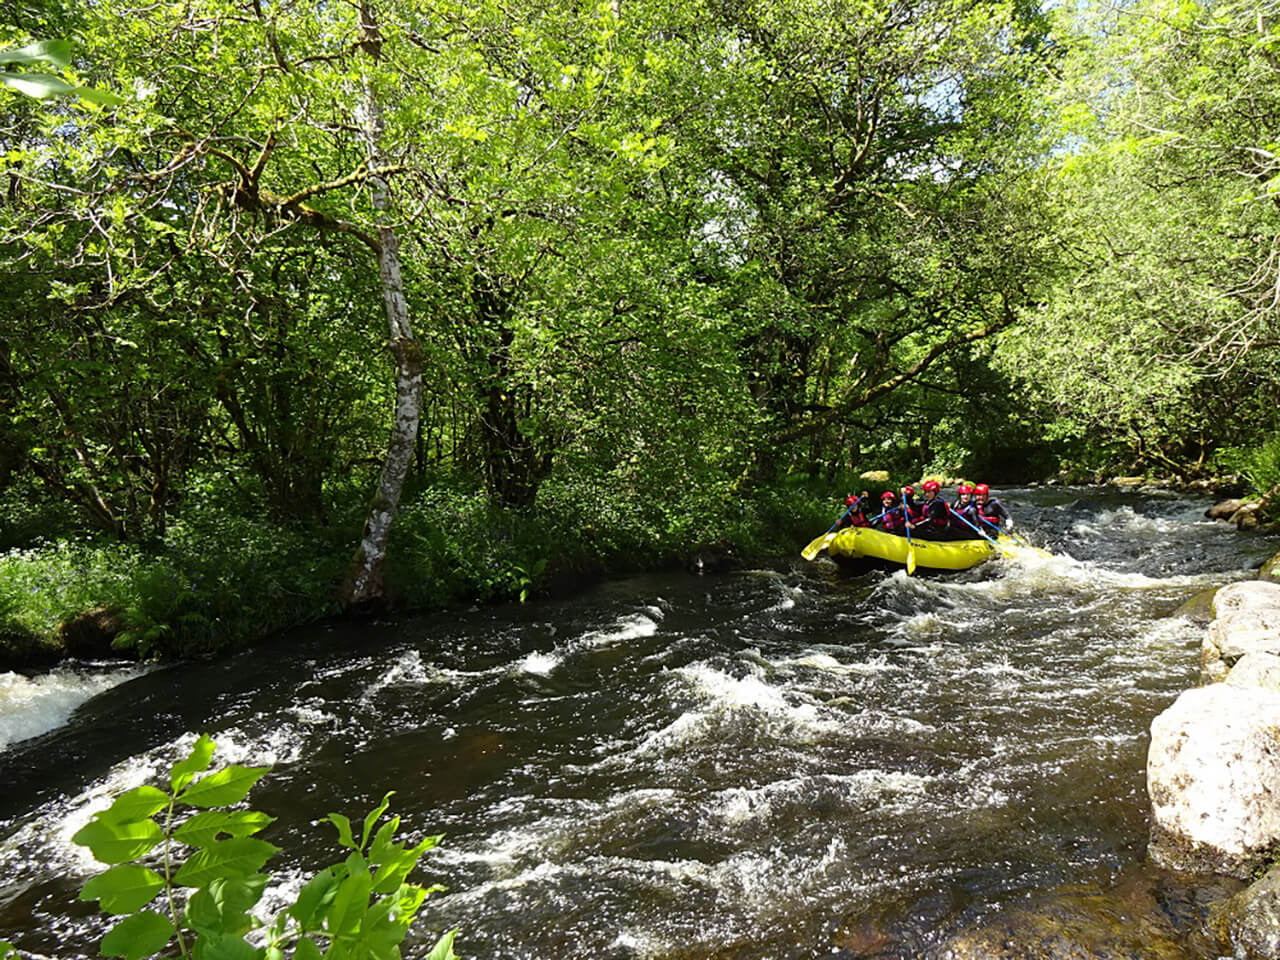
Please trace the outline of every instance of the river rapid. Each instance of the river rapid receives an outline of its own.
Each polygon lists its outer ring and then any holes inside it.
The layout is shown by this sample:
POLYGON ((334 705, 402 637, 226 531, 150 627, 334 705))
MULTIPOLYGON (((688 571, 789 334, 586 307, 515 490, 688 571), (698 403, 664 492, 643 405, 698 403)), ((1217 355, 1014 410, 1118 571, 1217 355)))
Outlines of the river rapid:
POLYGON ((1008 492, 1020 529, 1050 546, 1054 559, 991 563, 959 574, 907 578, 903 572, 847 576, 825 559, 705 576, 671 572, 608 582, 569 599, 395 621, 316 627, 230 659, 138 671, 84 667, 37 681, 0 677, 0 794, 0 937, 39 957, 94 957, 105 919, 74 897, 95 865, 68 837, 117 793, 157 778, 205 731, 218 742, 216 761, 275 765, 250 800, 279 819, 262 836, 284 849, 271 864, 283 883, 267 897, 276 904, 316 869, 341 858, 322 819, 330 810, 361 817, 389 790, 408 837, 446 833, 421 874, 450 888, 429 901, 404 956, 420 956, 439 930, 459 926, 458 953, 474 958, 674 958, 934 957, 956 930, 1064 883, 1106 887, 1146 870, 1147 807, 1143 775, 1150 720, 1196 679, 1200 626, 1171 614, 1195 592, 1245 577, 1280 544, 1201 517, 1209 501, 1149 489, 1049 488, 1008 492))

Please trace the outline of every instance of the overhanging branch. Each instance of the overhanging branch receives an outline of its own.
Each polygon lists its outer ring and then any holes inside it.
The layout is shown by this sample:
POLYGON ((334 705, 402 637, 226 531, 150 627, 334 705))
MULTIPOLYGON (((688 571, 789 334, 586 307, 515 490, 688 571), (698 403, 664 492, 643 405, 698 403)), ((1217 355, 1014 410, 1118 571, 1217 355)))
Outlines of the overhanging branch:
POLYGON ((768 438, 767 442, 774 445, 786 445, 811 436, 821 431, 837 420, 889 393, 923 373, 939 357, 956 349, 986 338, 1011 325, 1016 318, 1006 302, 1004 316, 999 320, 966 333, 953 336, 935 345, 919 360, 907 369, 863 389, 854 391, 828 409, 799 423, 779 431, 768 438))

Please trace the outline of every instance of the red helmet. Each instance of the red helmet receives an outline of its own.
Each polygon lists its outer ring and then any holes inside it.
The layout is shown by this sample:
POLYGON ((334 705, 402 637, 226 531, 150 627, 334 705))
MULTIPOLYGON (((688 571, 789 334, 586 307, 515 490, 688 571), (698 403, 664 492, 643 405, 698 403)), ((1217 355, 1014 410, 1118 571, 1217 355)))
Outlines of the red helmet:
POLYGON ((852 495, 848 495, 845 500, 846 505, 851 506, 855 504, 858 499, 852 495))
POLYGON ((939 491, 940 487, 938 482, 933 480, 927 480, 922 484, 924 492, 935 492, 939 491))
POLYGON ((882 502, 891 502, 895 499, 895 495, 890 491, 884 491, 881 495, 882 502))
POLYGON ((903 487, 903 491, 904 495, 910 496, 914 496, 915 491, 913 485, 908 485, 903 487))
POLYGON ((974 493, 978 496, 985 496, 989 494, 989 487, 985 484, 976 484, 974 487, 974 493))
POLYGON ((973 487, 966 483, 963 483, 958 486, 957 491, 958 495, 967 495, 973 493, 973 487))

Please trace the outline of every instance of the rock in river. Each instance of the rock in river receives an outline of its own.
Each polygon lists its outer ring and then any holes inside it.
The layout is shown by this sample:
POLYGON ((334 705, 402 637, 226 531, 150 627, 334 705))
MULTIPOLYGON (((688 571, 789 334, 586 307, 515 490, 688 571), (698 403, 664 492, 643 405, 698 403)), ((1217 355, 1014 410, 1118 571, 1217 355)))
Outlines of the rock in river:
POLYGON ((1152 810, 1150 857, 1156 864, 1175 870, 1223 874, 1247 879, 1280 842, 1280 754, 1280 693, 1262 687, 1216 684, 1183 692, 1176 702, 1153 721, 1147 767, 1147 784, 1152 810))

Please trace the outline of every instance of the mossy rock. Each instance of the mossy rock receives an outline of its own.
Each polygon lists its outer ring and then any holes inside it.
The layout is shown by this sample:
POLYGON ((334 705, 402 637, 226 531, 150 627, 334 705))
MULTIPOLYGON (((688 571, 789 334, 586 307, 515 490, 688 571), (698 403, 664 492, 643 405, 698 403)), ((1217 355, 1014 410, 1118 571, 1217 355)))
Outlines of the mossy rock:
POLYGON ((0 632, 0 671, 50 667, 63 659, 64 654, 60 647, 40 640, 31 635, 9 632, 0 632))
POLYGON ((1209 925, 1211 930, 1232 947, 1233 955, 1244 960, 1261 960, 1280 956, 1280 867, 1273 867, 1264 876, 1240 893, 1220 905, 1212 914, 1209 925))
POLYGON ((1278 553, 1263 563, 1258 574, 1258 579, 1267 580, 1274 582, 1280 583, 1280 553, 1278 553))
POLYGON ((1219 588, 1215 587, 1199 591, 1193 595, 1174 611, 1173 616, 1184 618, 1196 624, 1209 624, 1214 618, 1213 600, 1219 588))
POLYGON ((1069 885, 1035 898, 1031 903, 1006 910, 985 923, 955 935, 941 955, 952 960, 1184 960, 1189 955, 1211 955, 1217 943, 1208 943, 1200 928, 1209 907, 1204 901, 1219 902, 1234 891, 1230 886, 1218 890, 1216 883, 1200 891, 1189 892, 1169 885, 1159 876, 1139 875, 1123 879, 1114 887, 1104 891, 1085 885, 1069 885))
POLYGON ((97 607, 79 614, 59 625, 57 633, 59 642, 67 656, 85 659, 120 659, 122 654, 112 648, 112 641, 127 628, 119 610, 102 607, 97 607))

